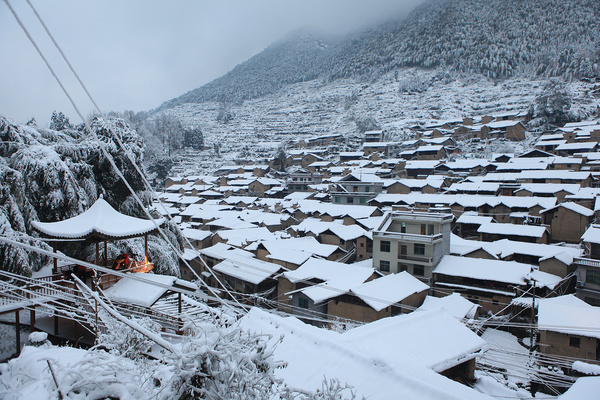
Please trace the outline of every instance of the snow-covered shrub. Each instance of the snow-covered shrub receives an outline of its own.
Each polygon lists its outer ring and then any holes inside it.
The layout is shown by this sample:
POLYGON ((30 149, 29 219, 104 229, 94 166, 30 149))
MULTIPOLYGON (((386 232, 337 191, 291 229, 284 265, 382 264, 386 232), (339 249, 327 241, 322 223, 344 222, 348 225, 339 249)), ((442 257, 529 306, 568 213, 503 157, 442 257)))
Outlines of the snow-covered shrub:
POLYGON ((176 398, 241 399, 264 399, 272 397, 278 383, 272 372, 279 366, 272 358, 272 349, 267 342, 268 338, 245 331, 235 322, 221 316, 217 320, 185 326, 190 335, 183 338, 179 354, 171 356, 169 363, 173 368, 173 379, 171 386, 176 398))
MULTIPOLYGON (((107 349, 110 353, 136 360, 140 359, 142 355, 148 352, 153 344, 152 340, 126 325, 111 318, 105 320, 107 324, 108 332, 99 334, 97 341, 97 347, 102 347, 107 349)), ((156 333, 160 332, 160 325, 147 317, 142 319, 138 319, 132 318, 136 323, 145 328, 156 333)))

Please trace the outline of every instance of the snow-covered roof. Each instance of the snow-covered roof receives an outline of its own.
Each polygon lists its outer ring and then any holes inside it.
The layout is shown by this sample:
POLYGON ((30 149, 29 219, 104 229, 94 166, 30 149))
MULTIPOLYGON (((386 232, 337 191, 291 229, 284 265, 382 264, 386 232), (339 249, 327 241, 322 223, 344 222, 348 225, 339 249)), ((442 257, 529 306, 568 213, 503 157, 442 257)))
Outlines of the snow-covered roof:
POLYGON ((517 207, 522 208, 530 208, 538 206, 545 208, 553 207, 556 203, 556 198, 552 197, 507 196, 476 195, 460 194, 440 194, 436 193, 432 194, 419 193, 403 194, 389 194, 383 193, 376 196, 372 201, 382 203, 403 204, 413 205, 416 203, 440 204, 449 205, 457 204, 466 207, 480 207, 484 205, 488 205, 494 207, 502 204, 509 208, 517 207))
POLYGON ((572 335, 591 337, 600 339, 600 307, 595 307, 588 304, 573 295, 568 295, 551 298, 545 298, 539 299, 538 312, 538 329, 545 330, 572 335))
POLYGON ((519 124, 523 124, 519 121, 511 120, 507 120, 505 121, 501 121, 491 122, 484 125, 486 125, 493 129, 500 129, 509 127, 514 126, 519 124))
POLYGON ((581 237, 582 241, 587 242, 589 243, 600 244, 600 225, 592 224, 587 229, 581 237))
POLYGON ((573 258, 581 256, 581 249, 574 247, 570 247, 553 244, 544 244, 515 241, 503 239, 489 243, 485 243, 485 247, 487 251, 497 255, 501 258, 507 258, 514 254, 518 254, 539 257, 538 261, 542 261, 553 257, 558 259, 568 265, 573 262, 573 258))
POLYGON ((547 232, 546 228, 541 226, 523 225, 504 223, 482 223, 476 232, 482 233, 503 235, 510 236, 518 236, 540 238, 547 232))
POLYGON ((355 224, 350 225, 336 224, 330 224, 327 230, 328 230, 341 239, 345 241, 349 240, 353 240, 359 238, 359 237, 368 235, 368 232, 359 226, 355 224))
POLYGON ((538 143, 547 141, 551 141, 563 139, 563 134, 557 133, 559 134, 554 133, 556 134, 545 134, 540 136, 538 140, 538 143))
POLYGON ((463 277, 485 281, 494 281, 517 285, 524 285, 532 267, 531 265, 512 261, 508 261, 494 260, 455 256, 451 255, 445 255, 440 261, 433 271, 435 273, 445 275, 463 277))
POLYGON ((335 245, 319 243, 313 236, 304 237, 272 240, 258 241, 246 247, 247 250, 253 251, 257 249, 260 244, 271 254, 267 258, 293 262, 295 264, 301 264, 313 255, 315 255, 326 258, 340 248, 335 245))
POLYGON ((255 256, 251 252, 223 243, 219 242, 212 246, 202 249, 198 250, 198 252, 204 255, 215 259, 222 260, 229 258, 242 257, 251 257, 255 256))
POLYGON ((382 341, 369 339, 368 330, 362 335, 360 330, 356 335, 360 337, 343 336, 353 331, 342 334, 308 325, 292 317, 282 317, 254 308, 240 320, 241 326, 253 332, 267 334, 274 345, 274 359, 286 361, 288 367, 275 370, 275 376, 291 387, 311 392, 321 389, 324 378, 336 377, 339 381, 351 384, 358 398, 366 397, 370 400, 387 400, 391 398, 403 398, 417 400, 445 399, 449 400, 492 399, 486 395, 436 373, 423 364, 437 365, 464 357, 470 357, 480 343, 478 338, 471 336, 466 339, 468 329, 455 320, 451 321, 433 312, 430 318, 417 319, 404 323, 412 315, 395 317, 399 321, 386 327, 376 325, 371 332, 376 335, 379 331, 392 337, 397 332, 408 338, 404 341, 395 339, 382 341), (366 341, 382 345, 379 352, 377 348, 357 347, 366 341), (425 345, 411 345, 421 337, 425 345), (411 358, 405 358, 402 352, 404 347, 411 358), (431 337, 436 331, 440 340, 431 337), (412 337, 410 330, 418 333, 412 337), (403 324, 407 329, 402 331, 403 324))
POLYGON ((537 193, 554 194, 563 191, 573 194, 577 193, 581 187, 579 184, 563 184, 541 183, 522 183, 519 189, 514 192, 517 192, 523 190, 533 193, 537 193))
MULTIPOLYGON (((362 284, 375 270, 371 267, 366 267, 361 264, 347 264, 315 258, 313 257, 308 260, 297 269, 292 271, 285 272, 284 277, 293 283, 315 279, 326 282, 335 280, 341 277, 343 278, 352 275, 356 275, 358 280, 362 279, 362 284)), ((354 286, 358 286, 357 282, 354 286)), ((351 285, 348 289, 352 287, 351 285)))
MULTIPOLYGON (((582 377, 578 378, 572 386, 563 394, 556 399, 558 400, 575 400, 594 399, 600 391, 600 377, 594 376, 587 377, 582 377)), ((577 370, 574 362, 573 369, 577 370)))
POLYGON ((562 207, 581 215, 588 217, 594 215, 594 211, 587 208, 576 203, 572 202, 565 202, 557 205, 548 209, 547 209, 540 211, 540 214, 543 213, 562 207))
MULTIPOLYGON (((221 200, 228 204, 233 205, 237 204, 240 202, 242 202, 246 204, 250 204, 259 199, 257 198, 259 197, 247 196, 231 196, 221 200)), ((232 182, 230 182, 231 186, 232 182)))
POLYGON ((489 161, 482 159, 459 159, 454 161, 446 162, 443 165, 447 166, 449 169, 454 170, 472 169, 480 166, 483 167, 487 166, 491 164, 489 161))
POLYGON ((187 229, 182 229, 182 233, 184 237, 188 238, 190 240, 194 240, 201 241, 212 235, 212 233, 213 232, 196 229, 190 228, 185 228, 187 229))
POLYGON ((502 163, 498 164, 496 171, 515 170, 543 170, 547 169, 550 163, 549 159, 529 158, 512 158, 506 163, 502 163))
POLYGON ((273 263, 267 262, 250 257, 235 257, 235 259, 226 259, 213 267, 214 270, 220 273, 257 285, 271 277, 282 269, 281 266, 273 263))
POLYGON ((248 227, 225 230, 218 231, 216 234, 218 236, 229 244, 239 247, 245 246, 249 243, 259 240, 271 240, 277 238, 276 233, 270 232, 266 227, 256 227, 250 224, 253 227, 248 227))
POLYGON ((482 249, 488 252, 492 257, 497 258, 497 255, 487 249, 489 242, 484 242, 464 239, 458 236, 451 232, 450 241, 450 254, 462 256, 468 254, 477 250, 482 249))
POLYGON ((372 355, 379 359, 384 360, 391 366, 407 364, 417 366, 422 366, 437 372, 441 372, 475 357, 487 347, 483 339, 478 336, 442 309, 428 312, 418 312, 382 319, 346 332, 342 334, 342 341, 348 344, 363 353, 372 355))
POLYGON ((553 290, 564 280, 559 276, 547 273, 539 270, 533 269, 529 274, 529 280, 535 281, 535 287, 544 287, 553 290))
POLYGON ((441 164, 440 161, 436 160, 411 160, 406 162, 405 169, 433 169, 437 166, 441 164))
POLYGON ((147 307, 152 306, 159 298, 165 294, 168 290, 164 285, 172 286, 179 278, 172 276, 160 275, 148 273, 135 273, 131 275, 143 277, 146 282, 126 277, 121 279, 112 286, 104 290, 107 297, 114 301, 118 301, 129 304, 135 304, 147 307), (152 284, 153 282, 161 284, 160 286, 152 284))
POLYGON ((405 271, 397 274, 390 274, 380 278, 364 283, 359 286, 351 288, 350 292, 362 300, 377 312, 389 306, 397 303, 409 296, 429 289, 429 286, 425 284, 405 271))
POLYGON ((500 184, 493 182, 457 182, 459 183, 454 183, 446 190, 449 192, 491 192, 495 193, 499 190, 500 184))
POLYGON ((426 146, 421 146, 416 149, 416 151, 417 153, 422 152, 429 152, 433 151, 436 152, 444 148, 444 146, 442 145, 424 145, 426 146))
POLYGON ((526 170, 519 172, 489 173, 482 178, 483 181, 502 182, 512 182, 533 179, 545 179, 578 180, 585 180, 590 176, 590 172, 582 171, 547 170, 526 170))
POLYGON ((480 216, 476 213, 466 212, 459 217, 456 221, 457 224, 476 224, 480 225, 486 223, 491 223, 493 219, 492 217, 480 216))
POLYGON ((125 215, 118 212, 101 197, 89 208, 81 214, 63 221, 53 222, 46 222, 32 221, 31 223, 34 228, 40 232, 50 237, 75 239, 95 237, 105 239, 119 239, 136 237, 148 234, 164 223, 165 218, 153 220, 146 220, 125 215))
POLYGON ((248 229, 257 227, 254 224, 244 221, 237 217, 221 217, 207 223, 206 222, 206 226, 212 226, 220 228, 231 229, 248 229))
POLYGON ((598 144, 597 142, 578 142, 574 143, 565 143, 556 147, 556 151, 563 151, 584 150, 591 150, 595 148, 598 144))
POLYGON ((417 311, 430 311, 442 309, 457 319, 474 318, 477 310, 480 306, 471 302, 457 293, 453 293, 444 297, 427 296, 422 304, 417 311))

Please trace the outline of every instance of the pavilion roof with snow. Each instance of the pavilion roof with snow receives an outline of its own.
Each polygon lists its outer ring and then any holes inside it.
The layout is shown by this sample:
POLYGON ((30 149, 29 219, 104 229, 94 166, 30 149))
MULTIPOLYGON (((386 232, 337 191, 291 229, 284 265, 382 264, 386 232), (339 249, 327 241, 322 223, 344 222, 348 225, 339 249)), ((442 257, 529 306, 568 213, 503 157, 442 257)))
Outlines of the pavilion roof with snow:
POLYGON ((132 217, 122 214, 117 211, 101 197, 90 207, 90 208, 81 214, 65 220, 56 222, 46 222, 32 221, 33 228, 45 235, 52 238, 61 239, 80 239, 113 240, 125 239, 143 236, 153 232, 159 226, 165 222, 165 218, 161 218, 154 220, 149 220, 132 217))

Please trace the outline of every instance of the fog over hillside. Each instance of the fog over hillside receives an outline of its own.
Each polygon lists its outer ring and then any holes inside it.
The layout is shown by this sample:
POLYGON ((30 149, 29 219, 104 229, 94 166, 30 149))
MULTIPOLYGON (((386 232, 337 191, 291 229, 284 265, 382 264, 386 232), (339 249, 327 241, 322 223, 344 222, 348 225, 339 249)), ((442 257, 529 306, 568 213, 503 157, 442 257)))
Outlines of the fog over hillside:
POLYGON ((416 67, 425 69, 440 68, 457 73, 479 74, 495 80, 513 77, 541 78, 560 77, 567 80, 600 77, 600 3, 592 0, 522 0, 433 0, 417 8, 406 18, 347 36, 339 41, 322 38, 305 30, 294 32, 210 83, 164 103, 160 108, 168 108, 182 104, 212 101, 235 103, 272 93, 286 85, 316 79, 327 81, 353 77, 368 82, 378 79, 384 74, 399 68, 416 67))

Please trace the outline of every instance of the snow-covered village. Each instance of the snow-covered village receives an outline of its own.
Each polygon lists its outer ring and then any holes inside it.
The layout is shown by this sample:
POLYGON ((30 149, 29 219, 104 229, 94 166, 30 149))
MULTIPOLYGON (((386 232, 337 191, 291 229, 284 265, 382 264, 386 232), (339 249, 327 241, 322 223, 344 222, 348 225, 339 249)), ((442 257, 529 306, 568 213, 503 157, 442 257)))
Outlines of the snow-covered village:
MULTIPOLYGON (((5 88, 22 73, 31 86, 34 62, 51 83, 37 82, 38 96, 18 95, 0 103, 0 399, 417 399, 600 399, 600 2, 582 0, 456 0, 348 2, 345 14, 325 6, 316 14, 317 1, 285 6, 270 0, 221 4, 142 4, 150 10, 138 21, 126 6, 121 18, 92 4, 74 7, 70 18, 93 14, 78 38, 69 31, 64 13, 48 5, 4 0, 0 28, 16 38, 9 51, 21 55, 0 69, 5 88), (130 58, 108 57, 98 76, 70 46, 105 33, 109 19, 118 33, 112 52, 118 53, 122 35, 154 32, 160 19, 166 39, 152 42, 152 55, 183 53, 196 69, 237 52, 239 59, 210 76, 162 91, 162 83, 151 90, 143 79, 158 79, 158 63, 144 73, 124 64, 140 50, 123 45, 130 58), (247 37, 249 43, 198 48, 201 62, 169 40, 192 40, 199 25, 217 41, 247 37), (134 78, 115 78, 129 67, 142 81, 150 103, 135 103, 117 89, 134 78), (307 29, 308 22, 333 29, 325 36, 307 29), (229 18, 239 20, 239 31, 224 27, 229 18), (131 105, 100 97, 105 90, 131 105), (111 106, 113 112, 100 109, 94 95, 111 106), (255 15, 263 35, 250 32, 255 15), (204 23, 183 23, 195 16, 204 23), (21 57, 29 65, 15 69, 21 57), (59 60, 69 68, 56 69, 59 60)), ((164 74, 185 76, 185 69, 168 66, 164 74)))

